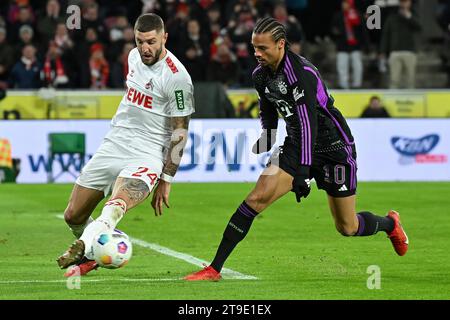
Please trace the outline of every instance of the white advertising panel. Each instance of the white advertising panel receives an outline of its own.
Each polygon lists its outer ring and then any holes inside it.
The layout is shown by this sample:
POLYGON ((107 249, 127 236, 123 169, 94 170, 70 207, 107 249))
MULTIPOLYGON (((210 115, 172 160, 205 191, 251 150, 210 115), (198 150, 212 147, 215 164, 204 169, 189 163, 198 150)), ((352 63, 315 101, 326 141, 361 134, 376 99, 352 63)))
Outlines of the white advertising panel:
MULTIPOLYGON (((350 119, 348 122, 356 140, 358 159, 358 181, 450 181, 450 119, 350 119)), ((178 182, 231 182, 256 181, 269 157, 268 153, 257 156, 251 153, 251 147, 260 135, 260 122, 254 119, 196 120, 191 121, 189 138, 180 167, 175 179, 178 182)), ((6 138, 11 142, 12 156, 21 160, 21 170, 17 179, 17 183, 46 183, 49 169, 48 142, 48 134, 58 132, 81 132, 86 134, 86 161, 94 154, 109 128, 109 120, 78 120, 66 121, 52 120, 50 121, 0 121, 0 138, 6 138)), ((74 182, 80 170, 80 160, 76 157, 67 155, 57 156, 53 162, 53 176, 57 176, 56 182, 74 182), (62 167, 67 167, 71 173, 61 173, 62 167)), ((280 120, 277 145, 281 145, 285 136, 284 121, 280 120)))
POLYGON ((358 178, 362 181, 450 181, 450 119, 385 119, 381 120, 355 119, 349 123, 355 138, 357 147, 358 178))

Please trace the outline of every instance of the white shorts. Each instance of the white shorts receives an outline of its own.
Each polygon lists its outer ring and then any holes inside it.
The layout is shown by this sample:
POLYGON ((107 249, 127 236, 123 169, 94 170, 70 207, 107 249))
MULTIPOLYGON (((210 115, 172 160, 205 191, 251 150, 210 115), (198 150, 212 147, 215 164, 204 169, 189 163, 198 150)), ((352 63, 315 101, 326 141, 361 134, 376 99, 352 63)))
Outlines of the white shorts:
POLYGON ((145 182, 151 193, 159 178, 163 168, 162 153, 155 150, 154 154, 144 153, 132 147, 125 143, 120 143, 105 139, 97 151, 94 155, 83 168, 76 182, 80 186, 105 192, 104 193, 105 197, 112 192, 113 187, 117 177, 132 178, 141 180, 145 182))

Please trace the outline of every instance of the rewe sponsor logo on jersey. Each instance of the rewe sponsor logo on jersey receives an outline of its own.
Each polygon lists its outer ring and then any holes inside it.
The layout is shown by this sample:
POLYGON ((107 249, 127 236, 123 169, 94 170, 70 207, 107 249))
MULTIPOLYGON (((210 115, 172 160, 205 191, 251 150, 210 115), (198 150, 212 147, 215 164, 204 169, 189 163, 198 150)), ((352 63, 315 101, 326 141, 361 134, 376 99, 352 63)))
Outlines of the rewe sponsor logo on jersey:
POLYGON ((447 155, 443 154, 429 154, 438 144, 440 139, 439 135, 435 134, 430 134, 419 138, 413 138, 396 136, 391 138, 391 143, 394 149, 401 155, 400 162, 401 164, 422 163, 444 163, 448 161, 447 155))
POLYGON ((134 88, 130 87, 131 88, 127 88, 126 97, 127 100, 134 104, 145 108, 150 109, 152 108, 152 102, 153 98, 150 96, 146 95, 143 93, 134 88))

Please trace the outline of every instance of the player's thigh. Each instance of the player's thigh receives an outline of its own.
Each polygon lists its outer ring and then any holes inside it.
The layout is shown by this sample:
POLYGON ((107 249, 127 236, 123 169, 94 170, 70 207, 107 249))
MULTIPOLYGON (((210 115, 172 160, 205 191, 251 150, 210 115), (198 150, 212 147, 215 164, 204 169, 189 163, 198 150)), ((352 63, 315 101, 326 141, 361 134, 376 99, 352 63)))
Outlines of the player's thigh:
POLYGON ((293 177, 277 166, 272 164, 264 170, 258 180, 254 189, 250 193, 245 200, 249 206, 258 212, 262 211, 278 199, 287 193, 292 190, 292 185, 293 177))
POLYGON ((113 189, 111 199, 122 198, 127 204, 127 211, 144 201, 149 196, 156 184, 162 170, 162 162, 154 160, 156 161, 150 161, 142 162, 138 165, 129 165, 120 172, 113 189))
POLYGON ((65 219, 68 223, 73 224, 81 224, 85 222, 89 217, 92 213, 98 204, 104 197, 104 192, 98 190, 84 187, 77 184, 75 184, 71 193, 67 207, 64 213, 65 219))

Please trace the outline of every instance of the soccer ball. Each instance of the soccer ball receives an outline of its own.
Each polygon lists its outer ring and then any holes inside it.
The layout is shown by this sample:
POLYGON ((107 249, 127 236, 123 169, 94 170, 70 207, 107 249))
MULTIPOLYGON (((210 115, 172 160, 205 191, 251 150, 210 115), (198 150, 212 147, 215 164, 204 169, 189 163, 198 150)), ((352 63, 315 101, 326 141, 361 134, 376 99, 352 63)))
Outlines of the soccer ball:
POLYGON ((122 267, 128 263, 132 255, 132 245, 127 235, 123 231, 115 230, 111 232, 104 232, 97 235, 94 239, 91 250, 92 256, 99 266, 110 269, 116 269, 122 267))

